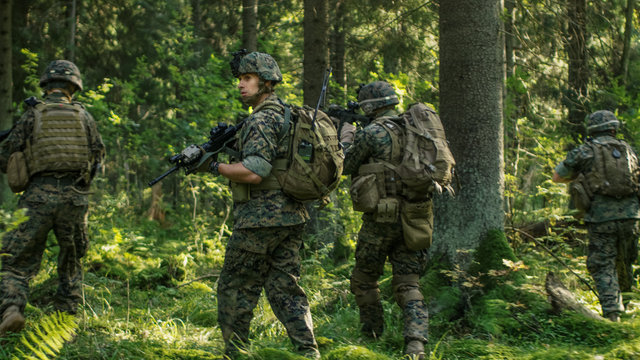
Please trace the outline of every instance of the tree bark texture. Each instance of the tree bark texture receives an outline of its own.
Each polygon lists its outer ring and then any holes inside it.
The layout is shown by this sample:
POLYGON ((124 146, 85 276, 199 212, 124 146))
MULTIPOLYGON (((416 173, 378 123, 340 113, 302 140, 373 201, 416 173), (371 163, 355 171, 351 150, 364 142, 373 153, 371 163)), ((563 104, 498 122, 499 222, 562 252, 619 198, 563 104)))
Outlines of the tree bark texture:
POLYGON ((503 194, 504 190, 503 153, 502 91, 504 84, 504 43, 501 20, 502 4, 501 0, 480 0, 476 1, 454 0, 440 2, 440 113, 452 151, 457 163, 456 169, 459 186, 455 197, 436 196, 435 207, 435 225, 433 251, 437 253, 446 253, 453 262, 468 266, 468 259, 455 257, 458 249, 475 249, 488 230, 504 228, 503 194))
POLYGON ((618 75, 622 78, 623 85, 626 85, 632 44, 631 39, 633 31, 634 31, 633 26, 634 16, 633 16, 636 5, 636 0, 628 0, 626 9, 625 14, 625 28, 623 48, 623 52, 621 57, 619 73, 618 75))
MULTIPOLYGON (((13 83, 12 76, 12 24, 11 20, 12 8, 12 0, 0 0, 0 9, 2 9, 0 17, 0 131, 11 127, 13 122, 12 101, 12 87, 13 83)), ((0 174, 0 204, 5 202, 11 195, 5 174, 0 174)))
POLYGON ((71 0, 71 5, 69 10, 70 12, 69 20, 70 26, 70 35, 68 49, 68 60, 75 62, 76 35, 77 11, 77 0, 71 0))
POLYGON ((581 142, 585 135, 584 124, 585 117, 588 113, 588 81, 589 77, 588 56, 586 42, 588 36, 586 26, 586 0, 568 0, 567 4, 568 26, 566 36, 566 47, 569 60, 568 71, 568 88, 565 95, 565 104, 568 109, 568 116, 569 128, 576 143, 581 142))
POLYGON ((257 51, 257 27, 258 5, 258 0, 243 0, 242 22, 243 32, 242 43, 244 48, 251 52, 257 51))
POLYGON ((304 31, 303 66, 304 70, 303 81, 303 101, 305 105, 315 107, 319 98, 325 71, 329 63, 329 45, 328 0, 304 0, 304 31))
POLYGON ((346 31, 345 26, 346 22, 345 11, 345 4, 344 0, 333 0, 335 1, 332 7, 334 12, 333 21, 333 29, 331 37, 331 65, 333 69, 333 73, 332 78, 342 87, 342 102, 346 103, 347 86, 346 55, 346 31))

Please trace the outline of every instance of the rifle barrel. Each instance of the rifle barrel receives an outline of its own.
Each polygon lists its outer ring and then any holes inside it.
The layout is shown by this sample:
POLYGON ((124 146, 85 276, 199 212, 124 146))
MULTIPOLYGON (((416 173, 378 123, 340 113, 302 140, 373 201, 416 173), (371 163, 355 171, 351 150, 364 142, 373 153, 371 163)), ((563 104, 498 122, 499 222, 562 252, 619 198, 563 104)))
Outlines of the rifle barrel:
POLYGON ((154 179, 149 182, 148 185, 150 187, 154 185, 169 175, 176 171, 181 167, 178 166, 174 166, 161 175, 154 179))

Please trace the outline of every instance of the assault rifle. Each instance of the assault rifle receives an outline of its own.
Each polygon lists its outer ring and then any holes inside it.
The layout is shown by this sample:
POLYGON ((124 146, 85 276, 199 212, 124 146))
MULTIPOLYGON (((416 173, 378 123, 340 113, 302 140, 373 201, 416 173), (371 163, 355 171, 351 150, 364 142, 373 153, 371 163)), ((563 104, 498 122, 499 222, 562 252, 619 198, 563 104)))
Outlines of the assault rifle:
POLYGON ((356 111, 359 109, 359 104, 354 101, 349 101, 347 104, 347 108, 343 108, 340 106, 335 104, 331 104, 326 112, 329 116, 339 119, 338 130, 337 128, 339 134, 341 129, 344 123, 357 123, 361 127, 365 127, 370 123, 371 119, 370 117, 360 114, 356 111))
POLYGON ((179 153, 170 157, 169 162, 176 165, 148 183, 150 187, 181 168, 185 169, 185 174, 191 174, 205 161, 207 161, 210 157, 215 156, 229 143, 233 140, 236 134, 244 124, 244 120, 240 120, 235 126, 230 126, 222 122, 210 130, 209 140, 201 145, 192 144, 179 153))

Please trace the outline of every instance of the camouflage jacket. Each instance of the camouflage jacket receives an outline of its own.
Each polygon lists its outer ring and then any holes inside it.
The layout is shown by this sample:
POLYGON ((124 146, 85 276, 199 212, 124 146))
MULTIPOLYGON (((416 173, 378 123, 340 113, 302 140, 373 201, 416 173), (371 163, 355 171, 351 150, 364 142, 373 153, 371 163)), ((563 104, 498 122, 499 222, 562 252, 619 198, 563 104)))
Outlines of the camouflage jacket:
MULTIPOLYGON (((6 172, 8 160, 11 154, 15 152, 24 150, 27 142, 31 137, 35 116, 33 107, 29 106, 5 141, 0 144, 0 171, 6 172)), ((93 118, 89 112, 85 110, 84 115, 87 127, 90 151, 95 164, 103 163, 105 156, 105 146, 93 118)), ((71 99, 61 93, 51 93, 44 98, 44 103, 71 103, 71 99)))
MULTIPOLYGON (((344 170, 343 175, 356 175, 360 166, 369 162, 370 159, 380 159, 388 161, 391 159, 392 147, 392 140, 390 136, 383 126, 376 124, 374 119, 370 124, 356 132, 353 144, 347 146, 345 153, 344 170)), ((378 115, 376 119, 381 117, 392 116, 396 116, 399 114, 394 110, 390 110, 378 115)))
MULTIPOLYGON (((272 167, 271 163, 277 158, 282 158, 286 156, 289 145, 289 136, 285 135, 283 139, 277 139, 284 124, 284 108, 277 110, 273 107, 263 105, 269 102, 283 102, 273 93, 261 104, 256 107, 253 112, 245 121, 244 125, 236 137, 241 151, 241 162, 249 170, 264 178, 270 175, 272 167)), ((255 228, 281 226, 290 226, 303 223, 308 219, 308 214, 303 204, 287 196, 280 190, 256 190, 251 192, 249 201, 234 204, 234 228, 255 228)))
MULTIPOLYGON (((587 213, 584 216, 584 222, 597 223, 606 221, 628 219, 640 219, 640 203, 636 195, 620 199, 596 194, 587 213)), ((591 170, 594 159, 593 149, 587 144, 583 144, 568 152, 566 158, 556 166, 555 170, 561 177, 574 180, 580 173, 585 173, 591 170)), ((594 139, 605 138, 611 138, 608 134, 594 139)))

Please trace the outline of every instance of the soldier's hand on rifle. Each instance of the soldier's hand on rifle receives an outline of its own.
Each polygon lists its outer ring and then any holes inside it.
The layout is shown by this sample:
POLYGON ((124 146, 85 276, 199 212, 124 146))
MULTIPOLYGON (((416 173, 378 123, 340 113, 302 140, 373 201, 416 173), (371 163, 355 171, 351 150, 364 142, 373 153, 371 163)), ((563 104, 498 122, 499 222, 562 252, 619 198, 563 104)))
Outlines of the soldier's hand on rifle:
POLYGON ((353 124, 346 122, 342 124, 342 127, 340 133, 340 142, 344 144, 346 143, 350 144, 353 143, 354 138, 355 134, 356 128, 353 124))

